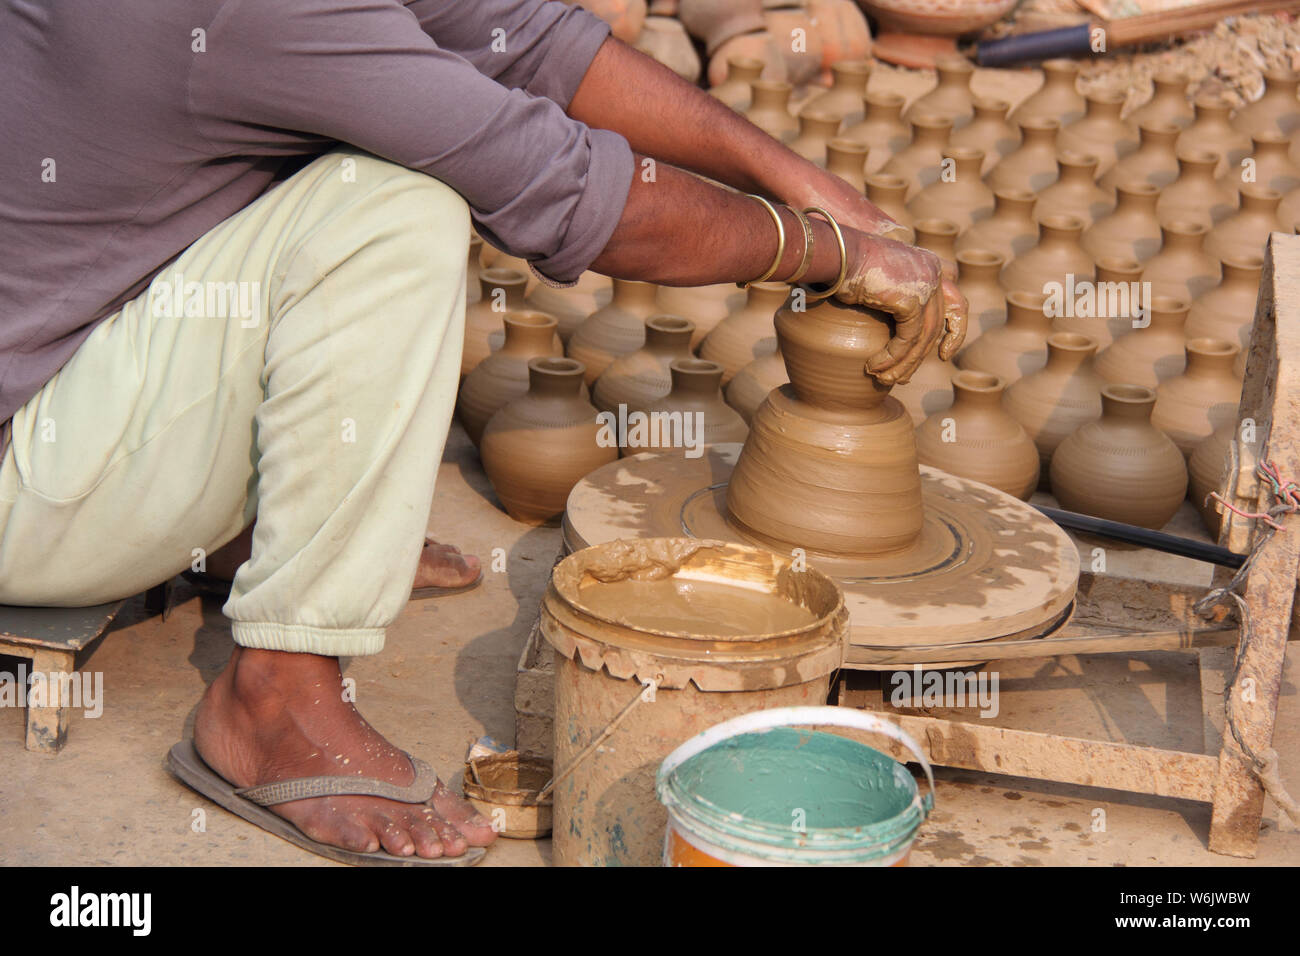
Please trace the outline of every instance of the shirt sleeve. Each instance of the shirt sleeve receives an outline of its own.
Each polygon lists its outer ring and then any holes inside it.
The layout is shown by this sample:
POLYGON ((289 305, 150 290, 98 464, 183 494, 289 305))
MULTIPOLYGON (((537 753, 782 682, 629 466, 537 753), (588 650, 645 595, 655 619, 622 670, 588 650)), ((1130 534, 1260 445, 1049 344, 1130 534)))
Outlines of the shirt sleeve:
MULTIPOLYGON (((227 0, 207 30, 206 52, 196 54, 190 80, 190 103, 201 135, 232 155, 266 142, 268 129, 344 142, 435 177, 457 190, 470 206, 477 229, 491 242, 531 261, 542 274, 563 283, 575 279, 600 254, 621 216, 635 167, 631 149, 618 133, 590 128, 566 116, 557 99, 500 83, 461 55, 434 42, 412 9, 396 0, 227 0)), ((497 75, 562 99, 572 81, 573 68, 548 63, 560 53, 540 39, 542 30, 497 75)), ((519 41, 548 20, 534 20, 554 5, 530 0, 477 0, 442 4, 484 27, 489 21, 473 11, 479 3, 508 15, 501 22, 507 52, 512 31, 519 41)), ((463 25, 452 41, 468 48, 475 31, 463 25)), ((490 55, 477 48, 476 56, 490 63, 490 55)), ((557 27, 570 22, 567 16, 553 21, 557 27)), ((590 60, 577 67, 579 81, 590 60)), ((488 51, 494 39, 488 26, 488 51)))

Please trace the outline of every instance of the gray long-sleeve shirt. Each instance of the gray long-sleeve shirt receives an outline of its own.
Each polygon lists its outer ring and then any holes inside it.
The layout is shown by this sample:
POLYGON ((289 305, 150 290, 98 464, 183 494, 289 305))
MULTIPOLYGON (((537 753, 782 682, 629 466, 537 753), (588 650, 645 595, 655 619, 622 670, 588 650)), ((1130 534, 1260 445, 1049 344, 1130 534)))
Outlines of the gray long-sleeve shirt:
POLYGON ((632 152, 623 137, 573 121, 563 113, 609 28, 579 7, 532 0, 0 0, 0 423, 37 392, 72 355, 98 322, 144 289, 161 268, 200 236, 265 192, 284 163, 346 143, 441 179, 466 198, 479 232, 562 282, 577 277, 602 250, 621 215, 634 170, 632 152))

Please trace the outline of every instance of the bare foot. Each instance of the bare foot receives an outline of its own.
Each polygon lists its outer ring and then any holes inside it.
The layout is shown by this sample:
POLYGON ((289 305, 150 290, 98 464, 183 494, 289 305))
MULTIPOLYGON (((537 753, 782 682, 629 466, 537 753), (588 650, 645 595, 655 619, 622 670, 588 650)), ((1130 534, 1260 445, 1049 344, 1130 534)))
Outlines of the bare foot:
MULTIPOLYGON (((205 762, 232 785, 244 787, 301 777, 358 775, 405 785, 414 781, 414 771, 407 757, 377 732, 344 697, 338 658, 236 647, 225 670, 208 688, 195 715, 194 743, 205 762)), ((292 801, 267 808, 288 820, 313 840, 359 852, 384 850, 396 856, 461 856, 469 846, 487 846, 496 838, 489 822, 442 783, 427 804, 408 804, 370 796, 331 796, 292 801)))

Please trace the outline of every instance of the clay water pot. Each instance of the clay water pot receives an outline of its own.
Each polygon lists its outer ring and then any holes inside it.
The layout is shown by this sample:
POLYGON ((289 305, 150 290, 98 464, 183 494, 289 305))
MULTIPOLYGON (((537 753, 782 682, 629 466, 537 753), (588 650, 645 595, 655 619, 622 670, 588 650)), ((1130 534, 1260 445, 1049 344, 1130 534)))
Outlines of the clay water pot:
POLYGON ((1236 420, 1221 425, 1208 437, 1197 444, 1188 461, 1189 489, 1189 498, 1196 508, 1212 538, 1217 541, 1220 534, 1222 518, 1215 502, 1208 497, 1212 492, 1221 491, 1227 470, 1230 445, 1236 436, 1236 420))
POLYGON ((691 341, 692 350, 696 349, 703 340, 730 312, 744 302, 744 293, 733 283, 721 283, 700 287, 682 287, 660 286, 657 295, 657 303, 661 312, 686 318, 694 325, 691 341))
POLYGON ((1270 131, 1286 135, 1300 127, 1300 105, 1297 101, 1297 87, 1300 80, 1294 72, 1284 69, 1270 69, 1264 71, 1264 90, 1260 98, 1240 109, 1231 119, 1232 125, 1242 134, 1252 137, 1263 131, 1270 131))
POLYGON ((1276 231, 1291 233, 1291 226, 1278 221, 1276 215, 1282 197, 1278 191, 1256 184, 1244 184, 1239 188, 1240 206, 1238 210, 1217 224, 1206 239, 1205 248, 1208 254, 1219 260, 1235 255, 1262 254, 1270 233, 1276 231))
MULTIPOLYGON (((759 60, 763 65, 760 79, 774 81, 788 81, 787 67, 778 42, 767 30, 763 29, 733 37, 722 44, 714 54, 710 55, 706 73, 707 83, 716 86, 722 84, 726 78, 729 61, 736 56, 759 60)), ((746 96, 747 103, 752 105, 752 85, 746 96)))
POLYGON ((800 129, 798 136, 788 144, 790 149, 804 158, 824 167, 826 163, 826 145, 835 137, 841 121, 835 114, 805 108, 800 112, 798 120, 800 129))
POLYGON ((1038 90, 1020 104, 1011 115, 1012 120, 1023 125, 1025 121, 1051 117, 1064 126, 1085 116, 1086 101, 1076 88, 1079 67, 1073 60, 1061 58, 1044 61, 1042 65, 1044 81, 1038 90))
POLYGON ((1008 262, 1033 247, 1038 242, 1038 226, 1032 214, 1036 199, 1035 193, 1021 188, 994 189, 995 201, 994 210, 989 216, 974 223, 958 240, 955 246, 958 252, 978 249, 1002 255, 1008 262))
POLYGON ((995 200, 993 192, 979 177, 984 157, 982 150, 949 145, 944 152, 946 169, 938 178, 916 194, 907 204, 908 209, 916 219, 942 218, 955 223, 962 231, 993 212, 995 200))
POLYGON ((742 112, 749 107, 751 100, 751 83, 761 77, 764 67, 763 62, 755 57, 737 54, 728 57, 725 80, 711 89, 709 93, 735 111, 742 112))
POLYGON ((679 0, 677 17, 690 35, 702 41, 709 55, 714 54, 728 39, 764 28, 762 0, 679 0))
POLYGON ((482 267, 481 260, 483 245, 483 240, 475 234, 471 234, 469 244, 466 279, 466 307, 472 306, 481 300, 482 294, 480 275, 482 267))
POLYGON ((1100 180, 1100 185, 1107 190, 1113 190, 1123 183, 1146 182, 1158 188, 1168 186, 1178 178, 1179 166, 1174 145, 1181 129, 1172 123, 1150 122, 1139 127, 1140 143, 1138 149, 1119 160, 1100 180))
POLYGON ((1044 311, 1046 296, 1037 292, 1014 291, 1007 294, 1007 318, 1004 324, 990 329, 963 349, 955 359, 960 369, 981 371, 998 376, 1009 387, 1024 376, 1044 367, 1047 358, 1046 341, 1051 332, 1051 321, 1044 311))
POLYGON ((793 139, 798 133, 798 123, 789 110, 789 101, 793 88, 788 82, 761 79, 751 82, 751 104, 745 112, 747 118, 770 136, 783 141, 793 139))
POLYGON ((1076 216, 1047 216, 1039 224, 1039 241, 1035 246, 1006 265, 1000 276, 1001 285, 1009 291, 1024 291, 1051 295, 1053 283, 1063 289, 1072 279, 1075 285, 1095 278, 1095 267, 1092 257, 1080 247, 1079 241, 1085 226, 1084 221, 1076 216))
POLYGON ((854 141, 839 138, 831 140, 827 145, 825 166, 827 170, 845 180, 860 194, 865 192, 865 169, 868 152, 868 147, 854 141))
POLYGON ((1185 72, 1175 69, 1164 69, 1153 75, 1153 93, 1146 103, 1132 113, 1128 118, 1131 124, 1138 127, 1150 123, 1174 125, 1181 129, 1190 125, 1194 119, 1194 111, 1187 98, 1188 78, 1185 72))
POLYGON ((1134 321, 1143 318, 1144 299, 1140 280, 1144 266, 1135 259, 1112 257, 1097 259, 1095 284, 1081 288, 1052 317, 1052 327, 1055 332, 1072 332, 1086 336, 1096 343, 1098 351, 1107 347, 1118 337, 1132 330, 1134 321))
POLYGON ((1240 161, 1251 154, 1253 147, 1250 137, 1236 129, 1229 120, 1233 102, 1221 93, 1206 92, 1196 96, 1193 122, 1181 131, 1175 145, 1176 152, 1180 157, 1190 151, 1204 151, 1216 154, 1215 177, 1222 176, 1230 169, 1240 169, 1240 161))
POLYGON ((843 130, 842 137, 867 146, 869 150, 867 172, 872 173, 880 171, 895 154, 903 150, 912 140, 911 126, 900 118, 905 101, 903 95, 893 92, 867 92, 864 98, 864 118, 859 122, 843 130))
POLYGON ((821 35, 809 11, 803 5, 764 10, 764 19, 766 30, 774 39, 781 56, 785 61, 788 82, 797 87, 802 87, 818 78, 822 70, 823 51, 821 35))
POLYGON ((872 69, 872 62, 863 60, 847 60, 835 63, 830 67, 833 79, 830 89, 810 99, 801 112, 812 112, 834 118, 836 122, 851 125, 861 122, 864 116, 864 99, 868 82, 872 69))
POLYGON ((1156 397, 1150 388, 1128 384, 1109 385, 1102 389, 1102 417, 1097 421, 1084 424, 1059 445, 1051 461, 1050 476, 1052 491, 1064 509, 1152 529, 1160 529, 1174 516, 1187 492, 1188 479, 1184 458, 1175 444, 1149 421, 1156 397))
POLYGON ((1241 348, 1236 343, 1217 339, 1199 338, 1189 340, 1186 345, 1186 369, 1182 374, 1163 381, 1156 390, 1157 399, 1152 415, 1152 423, 1172 439, 1186 457, 1190 457, 1196 445, 1221 426, 1235 424, 1243 384, 1233 373, 1233 364, 1241 348))
POLYGON ((975 371, 958 371, 951 377, 955 395, 952 407, 929 417, 916 431, 917 456, 921 464, 938 468, 948 473, 989 485, 1023 500, 1028 500, 1038 483, 1040 465, 1038 452, 1024 428, 1000 407, 1005 386, 997 376, 975 371))
POLYGON ((502 320, 505 312, 526 310, 524 298, 527 279, 522 273, 512 269, 502 269, 494 266, 480 271, 480 298, 475 304, 466 308, 461 367, 461 375, 465 376, 492 352, 490 341, 493 335, 499 334, 504 339, 502 320))
POLYGON ((1184 330, 1189 306, 1185 300, 1155 295, 1147 310, 1149 325, 1133 329, 1120 337, 1098 354, 1095 364, 1097 372, 1110 383, 1140 385, 1154 389, 1163 381, 1182 373, 1185 367, 1186 340, 1184 330))
POLYGON ((1254 320, 1264 258, 1258 252, 1227 257, 1221 261, 1222 279, 1218 285, 1202 293, 1193 301, 1185 327, 1187 338, 1210 338, 1237 342, 1245 350, 1254 320))
POLYGON ((702 69, 700 58, 681 23, 674 19, 660 16, 649 16, 633 46, 667 67, 683 79, 692 84, 699 80, 702 69))
POLYGON ((882 168, 883 172, 899 176, 908 181, 907 199, 909 199, 939 176, 944 150, 947 146, 952 124, 946 117, 919 112, 912 117, 913 137, 908 145, 894 154, 882 168))
POLYGON ((1114 211, 1098 220, 1084 231, 1080 241, 1082 247, 1095 261, 1104 257, 1129 258, 1145 263, 1159 251, 1162 238, 1155 208, 1160 192, 1159 188, 1146 182, 1120 183, 1117 189, 1117 205, 1114 211))
MULTIPOLYGON (((694 438, 692 447, 663 450, 693 454, 700 445, 745 442, 749 429, 743 418, 725 402, 721 390, 722 368, 716 363, 691 357, 673 359, 670 365, 671 388, 668 394, 650 403, 645 410, 653 421, 656 413, 681 414, 683 423, 682 436, 694 438), (687 426, 684 419, 689 415, 697 416, 695 426, 687 426)), ((625 447, 622 454, 634 454, 641 450, 655 450, 625 447)))
POLYGON ((1214 287, 1221 278, 1219 262, 1204 251, 1204 242, 1210 230, 1202 222, 1174 221, 1162 227, 1163 242, 1160 251, 1146 263, 1141 282, 1149 283, 1150 295, 1185 299, 1189 303, 1202 293, 1214 287))
MULTIPOLYGON (((647 0, 582 0, 581 5, 589 11, 610 25, 613 35, 626 43, 632 43, 640 33, 648 12, 647 0)), ((576 0, 565 0, 571 4, 576 0)))
POLYGON ((482 248, 481 261, 482 268, 491 268, 513 270, 526 277, 526 293, 531 292, 538 283, 531 271, 527 260, 496 248, 484 239, 482 248))
POLYGON ((872 37, 866 18, 860 8, 851 0, 809 0, 808 7, 816 25, 821 40, 823 72, 840 62, 868 60, 872 51, 872 37))
POLYGON ((953 131, 949 138, 950 145, 982 150, 984 154, 980 173, 983 177, 1004 157, 1014 151, 1020 144, 1020 129, 1008 121, 1009 104, 1005 100, 975 96, 972 102, 973 116, 970 122, 953 131))
POLYGON ((459 390, 456 411, 469 438, 477 447, 488 421, 497 410, 527 392, 529 382, 528 363, 533 357, 562 356, 562 350, 556 347, 555 334, 557 323, 553 316, 534 311, 507 312, 502 316, 504 331, 502 347, 484 358, 465 378, 459 390))
POLYGON ((732 377, 724 392, 727 403, 741 415, 747 425, 752 421, 753 414, 772 390, 790 381, 779 349, 747 364, 732 377))
MULTIPOLYGON (((866 195, 869 200, 897 222, 911 229, 913 218, 904 201, 908 184, 902 177, 886 173, 872 173, 866 177, 866 195)), ((868 157, 868 169, 870 166, 870 151, 868 157)))
POLYGON ((957 273, 956 254, 954 246, 955 240, 960 231, 957 224, 948 219, 919 219, 913 223, 916 245, 935 254, 941 261, 945 275, 955 279, 957 273))
POLYGON ((938 76, 937 85, 910 105, 904 115, 904 119, 920 113, 943 116, 950 120, 955 131, 970 123, 975 112, 971 90, 971 79, 974 73, 974 66, 964 55, 954 53, 937 57, 935 65, 938 76))
POLYGON ((1000 283, 999 276, 1006 260, 1000 255, 983 250, 973 249, 955 254, 958 271, 958 287, 967 300, 968 310, 967 341, 973 341, 988 330, 1004 323, 1006 319, 1006 291, 1000 283))
POLYGON ((660 310, 657 301, 657 287, 651 283, 619 279, 614 279, 612 296, 609 304, 594 312, 574 333, 567 346, 567 355, 583 364, 587 383, 590 387, 615 359, 638 349, 644 344, 645 321, 660 310))
POLYGON ((1062 126, 1057 137, 1057 149, 1098 156, 1096 176, 1103 176, 1124 156, 1136 150, 1139 144, 1136 127, 1120 117, 1127 98, 1122 93, 1108 90, 1096 90, 1087 95, 1086 115, 1074 122, 1062 126))
POLYGON ((1097 348, 1096 342, 1084 334, 1055 332, 1047 338, 1047 360, 1044 367, 1023 377, 1007 389, 1002 400, 1002 408, 1023 427, 1036 448, 1041 463, 1040 487, 1049 488, 1050 461, 1059 445, 1081 425, 1099 419, 1101 414, 1101 390, 1106 383, 1094 370, 1093 361, 1097 348))
MULTIPOLYGON (((1252 136, 1255 182, 1285 194, 1300 186, 1300 168, 1290 157, 1290 137, 1271 131, 1261 131, 1252 136)), ((1240 182, 1240 176, 1230 169, 1224 180, 1240 182)))
POLYGON ((1058 175, 1055 139, 1060 125, 1054 117, 1031 117, 1020 122, 1021 144, 993 167, 986 178, 987 183, 994 191, 1011 188, 1026 188, 1036 193, 1055 182, 1058 175))
POLYGON ((927 354, 908 382, 894 385, 890 395, 902 403, 914 425, 919 425, 932 415, 951 406, 954 396, 951 378, 956 370, 953 365, 939 358, 936 349, 927 354))
POLYGON ((1189 221, 1202 223, 1209 229, 1237 209, 1238 198, 1236 190, 1215 179, 1214 171, 1219 161, 1219 154, 1210 151, 1190 149, 1178 155, 1179 175, 1176 181, 1163 189, 1156 203, 1157 217, 1161 224, 1177 221, 1189 221))
POLYGON ((1040 222, 1052 215, 1068 215, 1078 217, 1088 226, 1115 208, 1115 201, 1111 194, 1097 185, 1095 181, 1098 159, 1095 154, 1061 150, 1057 154, 1058 176, 1056 181, 1039 192, 1034 211, 1035 219, 1040 222))
POLYGON ((755 359, 775 350, 777 346, 774 328, 774 316, 789 296, 789 286, 779 282, 755 282, 750 285, 743 303, 727 315, 701 343, 699 353, 701 358, 718 363, 723 369, 722 381, 724 385, 743 367, 755 359))
POLYGON ((592 402, 598 410, 617 413, 621 404, 629 411, 646 409, 650 404, 668 394, 671 386, 669 364, 674 359, 691 357, 690 345, 694 325, 688 320, 676 315, 660 314, 652 316, 645 321, 645 344, 639 349, 615 359, 598 378, 592 391, 592 402))
POLYGON ((562 515, 571 488, 591 471, 618 458, 617 445, 602 444, 602 425, 597 419, 597 411, 582 395, 585 368, 573 359, 548 357, 530 359, 528 392, 499 409, 486 424, 480 445, 480 453, 486 474, 507 513, 515 520, 530 524, 539 524, 562 515))
POLYGON ((585 271, 574 286, 566 288, 555 288, 540 282, 527 294, 525 301, 530 308, 553 315, 558 323, 558 334, 561 341, 566 344, 578 327, 593 313, 609 303, 612 297, 612 281, 607 277, 591 271, 585 271))

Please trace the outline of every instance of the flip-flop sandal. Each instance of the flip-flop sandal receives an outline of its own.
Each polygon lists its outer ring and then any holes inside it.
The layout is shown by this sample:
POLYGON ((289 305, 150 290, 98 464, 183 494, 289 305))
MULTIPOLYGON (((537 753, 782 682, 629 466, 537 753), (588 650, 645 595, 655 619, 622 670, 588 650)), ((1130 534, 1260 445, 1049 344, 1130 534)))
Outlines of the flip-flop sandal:
POLYGON ((166 768, 184 784, 241 818, 307 851, 335 861, 352 865, 409 866, 470 866, 479 863, 487 853, 483 847, 469 847, 462 856, 431 858, 395 856, 382 850, 370 853, 351 851, 312 840, 290 822, 265 808, 294 800, 326 796, 358 795, 375 796, 406 803, 423 804, 431 798, 438 783, 437 775, 427 763, 408 755, 417 776, 411 785, 403 786, 363 777, 327 776, 294 779, 246 788, 236 788, 210 768, 202 759, 190 739, 173 745, 167 757, 166 768))

